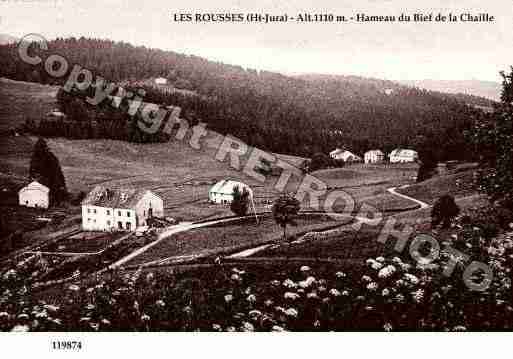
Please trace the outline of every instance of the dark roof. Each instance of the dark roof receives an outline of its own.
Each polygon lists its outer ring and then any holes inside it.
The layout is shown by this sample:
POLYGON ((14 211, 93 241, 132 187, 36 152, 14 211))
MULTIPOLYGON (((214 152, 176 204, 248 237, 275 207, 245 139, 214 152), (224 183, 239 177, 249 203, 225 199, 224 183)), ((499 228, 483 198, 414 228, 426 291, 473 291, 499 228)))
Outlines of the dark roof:
POLYGON ((112 208, 123 208, 130 209, 134 207, 147 191, 133 188, 109 188, 102 186, 96 186, 86 197, 82 202, 82 205, 89 205, 112 208))

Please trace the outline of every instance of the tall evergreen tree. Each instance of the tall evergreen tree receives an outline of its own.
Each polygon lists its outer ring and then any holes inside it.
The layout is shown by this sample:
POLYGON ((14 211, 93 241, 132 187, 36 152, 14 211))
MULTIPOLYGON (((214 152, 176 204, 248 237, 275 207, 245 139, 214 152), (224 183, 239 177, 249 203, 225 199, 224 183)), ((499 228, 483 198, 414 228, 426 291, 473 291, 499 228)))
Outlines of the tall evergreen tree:
POLYGON ((66 199, 68 194, 67 191, 64 177, 58 159, 49 149, 46 142, 43 138, 39 138, 35 145, 30 163, 29 176, 31 180, 36 180, 50 189, 50 204, 57 204, 66 199))
POLYGON ((240 192, 239 186, 235 186, 233 193, 233 199, 230 205, 232 212, 239 216, 244 216, 247 214, 249 207, 250 195, 249 191, 245 188, 240 192))

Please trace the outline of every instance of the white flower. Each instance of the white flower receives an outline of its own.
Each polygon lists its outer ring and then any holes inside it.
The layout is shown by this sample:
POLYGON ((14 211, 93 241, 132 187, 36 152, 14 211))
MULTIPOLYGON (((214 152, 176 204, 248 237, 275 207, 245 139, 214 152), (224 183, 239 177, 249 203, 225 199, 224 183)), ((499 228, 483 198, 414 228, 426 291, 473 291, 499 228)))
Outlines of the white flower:
POLYGON ((385 323, 383 327, 385 331, 389 332, 390 331, 393 329, 392 325, 389 323, 385 323))
POLYGON ((94 305, 90 303, 86 306, 86 309, 91 310, 95 309, 95 305, 94 305))
POLYGON ((255 310, 251 310, 248 314, 251 318, 255 319, 261 316, 262 316, 262 312, 258 310, 254 309, 255 310))
POLYGON ((341 294, 337 289, 333 288, 331 290, 330 288, 329 294, 336 297, 340 296, 341 294))
POLYGON ((382 290, 382 296, 388 296, 390 294, 390 290, 386 288, 382 290))
POLYGON ((235 273, 231 275, 231 279, 235 281, 240 281, 241 279, 241 277, 237 274, 235 273))
POLYGON ((92 323, 92 322, 88 325, 90 325, 90 327, 96 331, 100 330, 99 329, 99 324, 97 323, 92 323))
POLYGON ((11 330, 11 332, 28 332, 30 329, 28 325, 15 325, 11 330))
POLYGON ((256 296, 253 294, 251 294, 247 296, 246 300, 251 303, 257 302, 256 301, 256 296))
POLYGON ((229 332, 235 332, 236 330, 236 328, 232 326, 230 326, 226 328, 226 331, 229 332))
POLYGON ((465 326, 459 325, 460 326, 455 326, 453 329, 453 331, 467 331, 467 328, 465 326))
POLYGON ((310 276, 303 281, 299 282, 299 286, 302 288, 307 288, 311 286, 316 281, 314 277, 312 276, 310 276))
POLYGON ((298 311, 296 309, 292 308, 288 308, 285 312, 286 315, 292 317, 296 318, 298 315, 298 311))
POLYGON ((221 331, 222 329, 221 325, 217 324, 213 324, 212 327, 213 330, 217 331, 221 331))
POLYGON ((274 302, 270 299, 268 299, 264 302, 265 306, 272 306, 274 302))
POLYGON ((409 282, 413 284, 417 284, 419 283, 419 279, 415 276, 409 273, 405 273, 404 276, 409 282))
POLYGON ((346 290, 345 289, 342 293, 343 296, 348 296, 349 294, 350 293, 346 290))
POLYGON ((18 319, 29 319, 29 318, 28 314, 24 313, 18 315, 18 319))
POLYGON ((109 320, 104 318, 104 319, 101 320, 101 323, 105 325, 110 325, 111 323, 109 320))
POLYGON ((144 314, 141 316, 141 320, 144 321, 149 321, 150 319, 150 317, 146 314, 144 314))
POLYGON ((301 266, 300 271, 302 272, 306 272, 311 270, 311 268, 309 266, 305 265, 303 266, 301 266))
POLYGON ((233 296, 234 295, 228 294, 224 296, 225 302, 229 303, 230 302, 233 300, 233 296))
POLYGON ((0 312, 0 318, 5 317, 9 317, 9 313, 8 313, 4 311, 5 312, 0 312))
POLYGON ((378 258, 377 256, 376 261, 383 263, 385 260, 385 258, 381 256, 379 257, 378 258))
POLYGON ((297 286, 297 284, 293 281, 291 279, 287 279, 283 282, 283 286, 284 286, 288 288, 296 288, 297 286))
POLYGON ((364 275, 363 277, 362 275, 362 280, 365 282, 371 282, 372 280, 372 278, 366 275, 364 275))
POLYGON ((72 291, 77 291, 81 288, 77 285, 73 284, 69 286, 68 289, 72 291))
POLYGON ((380 270, 378 273, 378 277, 383 278, 387 278, 394 274, 396 271, 396 270, 395 266, 391 265, 388 265, 380 270))
POLYGON ((378 284, 376 282, 372 282, 367 285, 367 289, 371 291, 375 291, 378 287, 378 284))
POLYGON ((244 322, 241 328, 243 330, 241 331, 248 332, 253 332, 255 330, 253 325, 252 324, 248 322, 244 322))
POLYGON ((396 256, 396 258, 395 256, 392 260, 393 263, 397 264, 401 264, 402 262, 401 258, 400 258, 396 256))
POLYGON ((300 296, 300 295, 296 293, 288 292, 287 291, 284 295, 285 300, 286 299, 295 300, 301 297, 300 296))
POLYGON ((164 307, 165 306, 165 302, 162 300, 157 300, 156 303, 156 305, 160 307, 164 307))
POLYGON ((271 285, 275 286, 279 286, 280 285, 280 281, 276 280, 272 280, 271 283, 271 285))
POLYGON ((342 278, 346 277, 346 274, 344 272, 338 271, 335 274, 335 276, 338 278, 342 278))
POLYGON ((411 293, 413 298, 415 302, 419 303, 423 298, 424 296, 424 290, 422 289, 418 289, 418 290, 411 293))
POLYGON ((371 267, 373 268, 371 269, 377 270, 381 269, 383 266, 383 264, 379 262, 375 262, 373 263, 372 263, 371 267))
POLYGON ((313 291, 314 292, 311 292, 307 294, 307 298, 312 299, 317 299, 318 297, 317 292, 313 291))
POLYGON ((271 330, 274 332, 283 332, 286 330, 282 327, 277 325, 274 325, 271 330))

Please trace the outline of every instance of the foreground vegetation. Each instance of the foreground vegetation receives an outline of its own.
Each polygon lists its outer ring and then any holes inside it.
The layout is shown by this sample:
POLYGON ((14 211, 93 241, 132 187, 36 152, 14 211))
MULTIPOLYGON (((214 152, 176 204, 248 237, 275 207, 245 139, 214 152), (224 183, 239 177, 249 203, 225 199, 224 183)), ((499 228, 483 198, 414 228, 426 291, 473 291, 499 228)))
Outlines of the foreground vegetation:
MULTIPOLYGON (((4 331, 129 331, 188 330, 213 331, 394 330, 511 330, 513 325, 513 300, 511 293, 513 250, 513 233, 509 227, 505 232, 497 222, 493 228, 478 219, 493 213, 472 209, 459 217, 445 239, 440 257, 434 261, 414 263, 406 257, 392 254, 350 264, 311 260, 301 265, 290 262, 277 262, 267 259, 260 262, 195 266, 183 271, 151 270, 111 273, 77 282, 71 282, 44 290, 33 288, 32 273, 43 270, 49 264, 36 254, 3 270, 0 277, 0 329, 4 331), (464 260, 457 257, 454 271, 450 277, 442 275, 452 256, 446 249, 448 245, 470 254, 472 259, 484 261, 493 268, 494 278, 486 291, 473 291, 466 287, 462 279, 464 260)), ((474 280, 480 282, 480 274, 476 272, 474 280)))

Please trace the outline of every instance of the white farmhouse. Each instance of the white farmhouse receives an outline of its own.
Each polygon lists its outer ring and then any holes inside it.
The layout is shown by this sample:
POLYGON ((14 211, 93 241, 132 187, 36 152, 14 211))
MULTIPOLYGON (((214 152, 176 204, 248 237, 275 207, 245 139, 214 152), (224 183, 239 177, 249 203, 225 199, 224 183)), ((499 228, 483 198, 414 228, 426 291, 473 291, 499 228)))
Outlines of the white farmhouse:
POLYGON ((401 163, 416 162, 418 159, 418 154, 416 151, 409 149, 405 149, 397 148, 399 149, 395 149, 390 153, 389 158, 390 163, 401 163))
POLYGON ((18 194, 19 196, 19 205, 28 207, 47 208, 49 207, 49 188, 43 185, 36 181, 31 182, 31 183, 19 190, 18 194))
POLYGON ((338 148, 330 152, 330 157, 333 159, 340 159, 345 160, 343 161, 347 163, 352 162, 362 162, 362 158, 355 154, 349 151, 338 148))
POLYGON ((167 84, 167 79, 162 77, 159 77, 155 79, 155 84, 159 85, 163 85, 167 84))
POLYGON ((235 187, 239 187, 238 188, 241 193, 245 188, 249 193, 250 199, 254 198, 253 197, 253 192, 250 187, 245 184, 241 182, 230 180, 221 180, 211 187, 209 191, 209 201, 213 203, 224 204, 230 204, 233 200, 233 195, 235 187))
POLYGON ((380 163, 384 162, 385 158, 385 154, 380 150, 369 150, 371 151, 367 151, 364 155, 364 162, 367 163, 380 163))
POLYGON ((82 229, 86 231, 134 231, 138 227, 147 225, 146 220, 151 217, 164 217, 163 201, 159 196, 148 190, 139 190, 131 188, 123 188, 111 189, 101 186, 97 186, 89 193, 82 203, 82 229))

